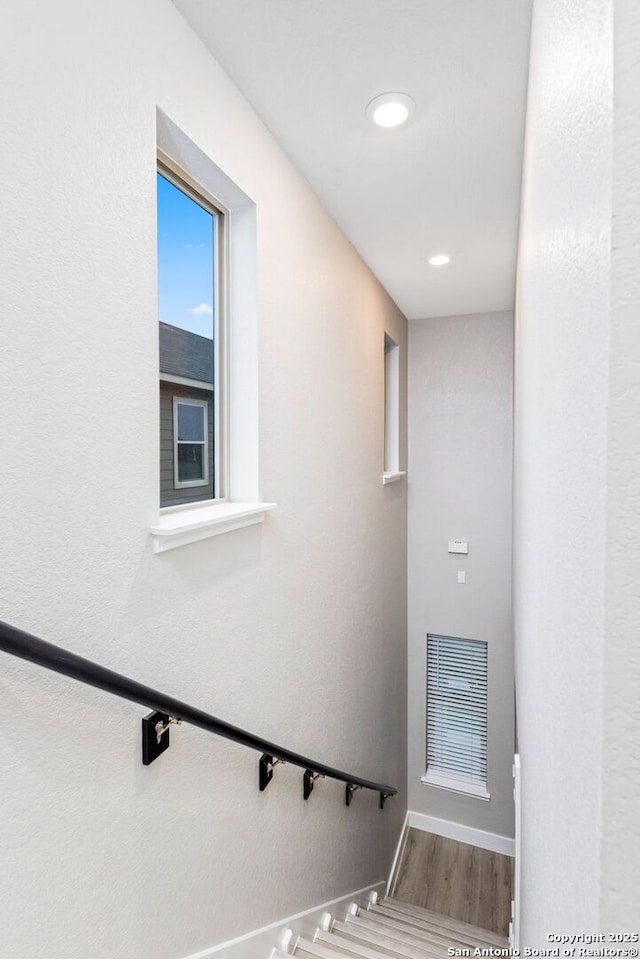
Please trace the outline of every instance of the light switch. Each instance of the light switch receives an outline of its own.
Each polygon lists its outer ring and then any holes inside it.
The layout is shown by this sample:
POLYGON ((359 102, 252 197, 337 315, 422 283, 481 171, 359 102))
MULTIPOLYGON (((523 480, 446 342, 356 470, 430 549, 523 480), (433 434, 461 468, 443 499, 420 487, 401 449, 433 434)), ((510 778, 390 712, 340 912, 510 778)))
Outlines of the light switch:
POLYGON ((458 540, 448 541, 448 552, 451 553, 468 554, 468 542, 458 540))
POLYGON ((457 575, 457 580, 458 584, 464 584, 466 581, 466 572, 462 570, 458 570, 457 575))

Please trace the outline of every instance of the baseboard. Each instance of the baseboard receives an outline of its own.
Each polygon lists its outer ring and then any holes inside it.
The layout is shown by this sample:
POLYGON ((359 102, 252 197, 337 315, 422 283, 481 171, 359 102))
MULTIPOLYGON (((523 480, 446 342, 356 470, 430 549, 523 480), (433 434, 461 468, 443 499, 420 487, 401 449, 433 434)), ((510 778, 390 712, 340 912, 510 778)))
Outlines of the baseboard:
POLYGON ((512 931, 513 937, 512 947, 517 950, 520 946, 520 912, 521 890, 521 810, 521 768, 520 755, 515 753, 513 766, 515 809, 515 861, 513 899, 512 907, 513 917, 512 931))
POLYGON ((385 882, 379 882, 302 912, 282 919, 234 939, 227 941, 186 957, 183 959, 208 959, 215 957, 222 959, 248 959, 256 955, 268 957, 275 946, 279 935, 287 929, 291 929, 295 937, 301 935, 312 938, 319 924, 323 913, 330 912, 332 916, 343 919, 349 904, 355 899, 366 897, 372 890, 382 893, 385 887, 385 882))
POLYGON ((405 825, 447 838, 513 857, 515 856, 515 839, 491 833, 450 821, 440 819, 412 811, 408 811, 405 825))

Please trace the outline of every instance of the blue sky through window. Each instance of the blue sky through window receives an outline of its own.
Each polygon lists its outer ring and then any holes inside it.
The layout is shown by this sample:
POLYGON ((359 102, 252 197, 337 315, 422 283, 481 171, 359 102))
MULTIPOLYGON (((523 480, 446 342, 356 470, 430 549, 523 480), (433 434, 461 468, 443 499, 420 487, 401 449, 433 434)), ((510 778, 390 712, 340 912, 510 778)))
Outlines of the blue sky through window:
POLYGON ((159 321, 213 339, 214 321, 214 263, 215 217, 158 173, 157 179, 158 229, 158 277, 159 321))

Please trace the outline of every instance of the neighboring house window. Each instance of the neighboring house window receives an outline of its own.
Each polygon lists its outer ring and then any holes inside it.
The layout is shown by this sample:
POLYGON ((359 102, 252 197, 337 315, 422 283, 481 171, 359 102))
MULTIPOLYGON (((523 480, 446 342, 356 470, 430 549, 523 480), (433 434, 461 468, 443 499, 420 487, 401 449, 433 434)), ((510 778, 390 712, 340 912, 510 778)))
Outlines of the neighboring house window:
POLYGON ((189 181, 161 164, 157 176, 160 421, 160 506, 167 507, 220 499, 223 494, 221 465, 223 453, 220 441, 220 407, 219 344, 221 329, 218 304, 220 300, 219 280, 223 213, 189 181))
POLYGON ((480 641, 433 635, 427 635, 427 738, 425 783, 473 795, 483 799, 489 799, 487 787, 487 644, 480 641))
POLYGON ((209 471, 208 458, 208 402, 199 400, 173 397, 174 479, 176 488, 207 485, 209 471))

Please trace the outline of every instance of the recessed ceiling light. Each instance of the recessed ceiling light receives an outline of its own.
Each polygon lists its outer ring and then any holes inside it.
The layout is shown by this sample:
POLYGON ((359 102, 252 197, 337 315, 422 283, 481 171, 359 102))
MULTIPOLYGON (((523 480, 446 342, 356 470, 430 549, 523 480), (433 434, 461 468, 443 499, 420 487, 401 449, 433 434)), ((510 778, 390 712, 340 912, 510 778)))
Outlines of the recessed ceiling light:
POLYGON ((450 257, 445 254, 438 254, 429 258, 429 264, 433 266, 442 266, 448 264, 450 261, 450 257))
POLYGON ((369 102, 366 109, 366 116, 378 126, 388 129, 398 127, 407 121, 415 109, 415 101, 407 94, 395 92, 379 95, 369 102))

